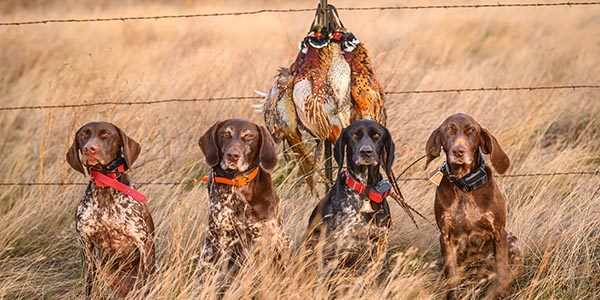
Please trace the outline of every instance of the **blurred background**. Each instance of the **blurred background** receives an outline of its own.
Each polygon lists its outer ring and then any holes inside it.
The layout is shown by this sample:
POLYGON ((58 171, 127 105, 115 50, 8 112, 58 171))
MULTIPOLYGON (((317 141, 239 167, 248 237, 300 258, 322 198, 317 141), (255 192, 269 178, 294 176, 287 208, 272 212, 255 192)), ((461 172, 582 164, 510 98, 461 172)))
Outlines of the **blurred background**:
MULTIPOLYGON (((253 90, 268 91, 278 67, 291 65, 314 16, 313 11, 216 17, 82 23, 57 23, 0 27, 0 107, 235 96, 254 96, 253 90)), ((386 91, 495 87, 600 84, 600 6, 547 7, 340 11, 343 23, 365 44, 373 61, 377 75, 386 91)), ((197 143, 199 136, 216 121, 228 118, 246 118, 262 125, 262 115, 252 112, 251 105, 258 100, 249 100, 121 106, 109 105, 72 108, 0 111, 0 182, 87 182, 80 174, 69 168, 63 158, 77 128, 91 120, 112 121, 142 145, 142 152, 131 173, 133 181, 187 182, 180 185, 141 185, 140 190, 149 196, 149 205, 157 227, 159 270, 156 281, 142 288, 152 298, 212 298, 211 284, 200 285, 189 272, 207 226, 205 187, 191 182, 208 171, 197 143)), ((512 161, 508 174, 596 171, 600 170, 600 91, 596 89, 546 90, 387 95, 388 125, 396 142, 396 174, 424 153, 426 138, 449 114, 466 112, 495 134, 512 161)), ((509 299, 590 299, 600 295, 600 178, 597 174, 515 177, 496 180, 507 199, 508 213, 507 229, 522 241, 526 257, 509 299)), ((5 185, 0 186, 0 298, 80 298, 82 294, 81 269, 74 226, 74 211, 85 186, 27 186, 5 185)), ((407 201, 429 217, 417 230, 394 203, 391 254, 394 259, 393 277, 381 284, 362 275, 346 274, 334 280, 347 290, 343 299, 372 298, 425 299, 438 297, 443 294, 441 273, 431 268, 439 255, 438 234, 433 215, 434 186, 424 181, 400 182, 407 201)), ((0 1, 0 22, 52 19, 167 15, 316 7, 316 1, 118 1, 103 0, 23 1, 0 1)), ((254 261, 225 298, 263 297, 293 299, 328 298, 337 290, 298 260, 290 260, 290 269, 280 273, 265 262, 254 261)), ((302 241, 309 213, 324 193, 323 186, 315 196, 298 179, 297 169, 281 155, 281 165, 274 171, 285 229, 296 246, 302 241)), ((328 1, 338 7, 441 4, 437 1, 328 1)), ((424 171, 424 162, 409 169, 403 177, 422 178, 443 162, 442 157, 424 171)), ((452 1, 445 4, 495 3, 491 1, 452 1)), ((477 298, 476 288, 465 294, 477 298)))

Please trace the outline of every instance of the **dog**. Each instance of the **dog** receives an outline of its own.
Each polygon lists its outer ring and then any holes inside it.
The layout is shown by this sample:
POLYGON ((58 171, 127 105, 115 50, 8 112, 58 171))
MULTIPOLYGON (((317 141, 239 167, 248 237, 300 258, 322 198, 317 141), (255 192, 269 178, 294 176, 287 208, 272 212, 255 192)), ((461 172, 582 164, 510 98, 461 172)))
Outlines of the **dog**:
POLYGON ((339 167, 337 179, 329 192, 319 203, 311 213, 307 230, 307 241, 309 249, 313 249, 318 242, 322 240, 324 247, 320 251, 326 265, 345 267, 362 266, 367 263, 383 257, 387 248, 387 236, 392 223, 387 197, 392 187, 391 171, 395 155, 395 146, 390 133, 386 128, 372 120, 358 120, 343 130, 334 147, 334 157, 339 167), (384 180, 380 172, 382 166, 390 182, 384 180), (344 160, 347 160, 347 168, 343 172, 344 160))
POLYGON ((434 207, 436 222, 440 232, 440 240, 443 269, 449 285, 448 299, 457 298, 458 271, 459 267, 466 264, 471 258, 493 256, 497 281, 494 287, 488 291, 486 298, 491 299, 504 296, 512 280, 509 268, 509 252, 512 259, 518 258, 520 254, 516 238, 507 234, 505 229, 506 219, 506 205, 504 197, 493 179, 491 168, 485 163, 483 154, 489 155, 491 163, 499 174, 504 174, 509 167, 510 160, 494 135, 469 116, 465 114, 456 114, 449 117, 436 129, 431 134, 426 144, 427 166, 431 161, 440 156, 441 148, 445 152, 447 160, 437 171, 440 181, 436 191, 434 207))
POLYGON ((91 122, 84 125, 76 132, 73 142, 66 155, 66 160, 71 167, 85 176, 90 173, 90 180, 84 195, 78 205, 76 215, 76 229, 80 243, 85 282, 85 293, 90 298, 96 285, 107 289, 112 297, 125 297, 137 283, 143 283, 155 270, 154 223, 149 211, 144 203, 146 196, 134 190, 126 172, 135 162, 142 148, 137 142, 130 138, 117 126, 106 122, 91 122))
POLYGON ((235 275, 257 242, 262 237, 271 237, 277 251, 287 248, 287 239, 284 234, 279 217, 280 201, 274 190, 271 176, 267 171, 275 168, 278 161, 273 139, 265 127, 240 119, 228 119, 214 124, 199 138, 199 145, 205 157, 206 162, 212 169, 210 175, 204 179, 208 184, 209 202, 208 221, 209 229, 202 248, 198 265, 198 273, 202 274, 211 267, 216 267, 231 276, 235 275), (222 266, 215 266, 220 261, 222 266))

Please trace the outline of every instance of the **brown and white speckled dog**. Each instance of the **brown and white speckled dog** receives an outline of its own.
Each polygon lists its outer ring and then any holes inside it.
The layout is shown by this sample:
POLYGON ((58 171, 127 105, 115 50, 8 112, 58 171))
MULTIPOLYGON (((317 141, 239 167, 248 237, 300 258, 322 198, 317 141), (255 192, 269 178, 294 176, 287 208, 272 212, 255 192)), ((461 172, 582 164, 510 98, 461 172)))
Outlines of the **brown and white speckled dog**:
MULTIPOLYGON (((93 175, 77 208, 76 219, 76 228, 80 242, 84 271, 86 295, 89 297, 99 287, 109 293, 102 297, 124 297, 139 282, 140 284, 155 270, 154 227, 152 218, 145 204, 135 200, 130 196, 122 193, 108 186, 102 187, 95 181, 93 175)), ((106 122, 90 122, 81 127, 76 134, 72 145, 66 155, 66 160, 72 168, 83 174, 100 172, 114 178, 126 186, 131 186, 131 182, 124 171, 134 163, 140 152, 139 144, 114 125, 106 122)))
POLYGON ((264 126, 259 126, 246 120, 230 119, 217 122, 200 137, 199 145, 205 156, 206 163, 212 167, 212 172, 207 179, 209 195, 209 231, 204 243, 198 266, 199 274, 211 267, 225 270, 228 275, 234 275, 260 237, 271 237, 279 247, 287 247, 287 240, 284 235, 279 218, 279 199, 274 191, 270 174, 265 170, 274 168, 278 162, 272 137, 264 126), (225 263, 221 266, 214 266, 220 259, 225 263))
POLYGON ((387 246, 387 236, 391 223, 390 209, 386 198, 392 186, 380 173, 380 167, 383 167, 389 179, 394 159, 395 146, 388 130, 379 124, 371 120, 358 120, 343 130, 335 145, 334 156, 340 168, 336 182, 325 198, 320 201, 311 214, 307 231, 309 249, 315 246, 318 241, 323 240, 323 257, 327 265, 338 266, 355 267, 384 257, 387 246), (373 211, 361 211, 368 201, 373 211), (347 163, 347 170, 342 172, 345 159, 347 163))
POLYGON ((441 181, 436 191, 434 208, 436 220, 440 233, 440 242, 444 272, 448 280, 449 288, 448 298, 453 299, 457 297, 456 292, 460 268, 474 263, 475 266, 485 266, 486 257, 493 257, 495 262, 494 267, 497 277, 496 286, 489 291, 486 298, 503 297, 511 282, 509 263, 521 259, 521 251, 515 237, 508 235, 505 229, 506 219, 506 202, 492 176, 492 171, 484 162, 482 153, 489 154, 491 162, 498 173, 502 174, 509 168, 510 160, 492 133, 484 128, 471 117, 464 114, 456 114, 447 118, 439 128, 435 129, 426 144, 427 164, 440 155, 441 148, 445 152, 447 159, 443 166, 439 169, 441 181))

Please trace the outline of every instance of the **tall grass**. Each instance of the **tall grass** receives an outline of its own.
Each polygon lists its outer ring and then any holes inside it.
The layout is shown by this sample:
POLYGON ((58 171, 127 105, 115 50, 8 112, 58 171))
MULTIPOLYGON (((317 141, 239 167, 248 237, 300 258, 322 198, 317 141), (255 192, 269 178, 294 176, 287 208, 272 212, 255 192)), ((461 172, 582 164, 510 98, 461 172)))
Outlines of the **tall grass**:
MULTIPOLYGON (((253 89, 267 90, 279 65, 289 65, 313 15, 308 13, 173 20, 41 25, 0 28, 0 106, 8 106, 193 97, 251 95, 253 89)), ((342 12, 342 20, 366 45, 386 90, 525 85, 600 83, 600 11, 594 7, 490 9, 342 12)), ((600 169, 600 95, 597 90, 552 91, 401 95, 388 97, 389 126, 397 146, 395 169, 399 171, 424 153, 424 144, 431 131, 449 114, 461 111, 472 115, 495 134, 512 160, 511 173, 600 169)), ((262 123, 261 116, 251 112, 250 101, 227 102, 92 107, 68 109, 0 112, 0 181, 86 181, 66 164, 63 157, 77 127, 90 120, 106 120, 117 124, 144 147, 131 173, 133 181, 172 181, 193 179, 207 171, 197 144, 200 134, 217 120, 238 116, 262 123)), ((600 296, 600 178, 596 176, 558 176, 496 179, 507 199, 509 231, 519 237, 525 249, 524 266, 509 295, 513 299, 590 299, 600 296)), ((341 298, 428 299, 443 295, 443 277, 432 267, 439 253, 438 234, 433 215, 434 186, 413 180, 400 185, 409 202, 429 217, 417 230, 394 203, 391 241, 392 271, 387 281, 377 282, 372 275, 343 274, 326 279, 293 253, 285 270, 274 267, 266 260, 254 259, 243 269, 224 298, 231 299, 254 297, 291 299, 326 298, 343 292, 341 298)), ((74 227, 74 211, 84 188, 79 186, 15 187, 0 187, 0 298, 49 298, 74 299, 82 297, 81 267, 74 227)), ((158 299, 214 298, 215 283, 190 276, 207 224, 207 195, 203 186, 146 186, 140 188, 150 199, 148 203, 157 226, 157 277, 140 291, 158 299)), ((311 7, 314 1, 247 3, 240 1, 222 3, 109 1, 28 2, 35 5, 19 5, 3 1, 4 21, 65 17, 145 15, 253 9, 265 7, 311 7)), ((275 170, 285 229, 296 246, 303 240, 308 215, 319 199, 303 185, 291 185, 298 178, 292 162, 286 163, 282 154, 280 167, 275 170)), ((421 164, 408 170, 406 176, 425 176, 441 159, 424 171, 421 164)), ((360 1, 333 3, 342 6, 361 5, 360 1)))

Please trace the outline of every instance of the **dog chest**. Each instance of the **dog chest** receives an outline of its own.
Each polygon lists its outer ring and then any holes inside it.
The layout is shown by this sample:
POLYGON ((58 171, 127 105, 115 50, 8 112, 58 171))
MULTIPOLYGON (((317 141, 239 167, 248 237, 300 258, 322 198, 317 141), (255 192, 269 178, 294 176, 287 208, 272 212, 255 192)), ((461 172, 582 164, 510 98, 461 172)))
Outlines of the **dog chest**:
POLYGON ((451 232, 453 237, 459 239, 464 239, 476 241, 479 240, 486 240, 494 230, 494 223, 493 214, 481 208, 476 202, 474 198, 471 194, 461 193, 453 203, 443 214, 443 222, 446 232, 451 232))
POLYGON ((251 206, 237 193, 232 191, 230 187, 220 188, 218 192, 212 194, 209 207, 209 229, 220 241, 220 243, 228 243, 224 240, 253 240, 258 237, 261 230, 261 224, 255 214, 251 206))
POLYGON ((145 240, 149 233, 144 217, 144 208, 142 204, 125 195, 116 192, 111 194, 112 199, 98 199, 98 195, 92 192, 91 197, 84 197, 78 206, 77 213, 76 227, 78 232, 84 240, 90 241, 102 249, 114 252, 124 252, 129 253, 135 246, 136 242, 145 240))

